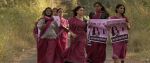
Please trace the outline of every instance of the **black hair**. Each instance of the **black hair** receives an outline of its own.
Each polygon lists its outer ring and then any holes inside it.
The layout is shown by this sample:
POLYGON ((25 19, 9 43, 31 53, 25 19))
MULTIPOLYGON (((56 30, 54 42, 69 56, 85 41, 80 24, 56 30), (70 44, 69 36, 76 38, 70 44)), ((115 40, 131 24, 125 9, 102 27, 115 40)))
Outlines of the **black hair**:
POLYGON ((59 10, 57 8, 53 8, 52 10, 59 10))
POLYGON ((117 9, 119 9, 122 5, 124 8, 124 12, 120 15, 124 16, 125 12, 125 10, 126 10, 124 5, 123 4, 120 4, 116 5, 116 7, 115 12, 118 13, 117 9))
POLYGON ((47 16, 51 17, 53 13, 52 14, 52 9, 49 7, 45 8, 45 9, 42 13, 43 16, 47 16), (49 8, 50 9, 51 15, 47 15, 46 12, 49 8))
POLYGON ((58 8, 57 11, 57 12, 62 9, 63 10, 62 8, 58 8))
POLYGON ((73 16, 77 16, 77 11, 81 8, 85 8, 81 6, 77 6, 73 11, 73 16))
POLYGON ((99 2, 95 2, 93 6, 95 7, 96 5, 97 4, 101 6, 101 8, 102 6, 101 11, 106 12, 107 12, 104 6, 99 2))

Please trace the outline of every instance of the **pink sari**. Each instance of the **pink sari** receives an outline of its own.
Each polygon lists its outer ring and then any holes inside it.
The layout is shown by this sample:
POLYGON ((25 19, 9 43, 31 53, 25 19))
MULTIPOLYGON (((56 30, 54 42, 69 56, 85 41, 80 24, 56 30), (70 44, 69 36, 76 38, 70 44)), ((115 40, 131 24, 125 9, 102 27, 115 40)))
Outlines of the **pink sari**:
POLYGON ((69 25, 68 20, 67 20, 62 17, 60 19, 60 23, 59 34, 60 32, 59 39, 62 51, 64 53, 68 47, 68 34, 69 30, 66 28, 70 27, 67 25, 69 25))

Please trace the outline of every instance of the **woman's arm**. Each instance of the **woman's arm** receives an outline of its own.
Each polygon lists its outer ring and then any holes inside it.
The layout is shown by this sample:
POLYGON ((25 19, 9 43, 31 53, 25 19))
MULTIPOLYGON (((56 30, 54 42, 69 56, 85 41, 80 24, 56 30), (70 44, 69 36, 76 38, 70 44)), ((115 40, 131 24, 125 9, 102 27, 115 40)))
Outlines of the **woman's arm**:
POLYGON ((45 20, 43 19, 39 19, 38 24, 37 22, 37 27, 41 30, 42 30, 46 27, 45 20))

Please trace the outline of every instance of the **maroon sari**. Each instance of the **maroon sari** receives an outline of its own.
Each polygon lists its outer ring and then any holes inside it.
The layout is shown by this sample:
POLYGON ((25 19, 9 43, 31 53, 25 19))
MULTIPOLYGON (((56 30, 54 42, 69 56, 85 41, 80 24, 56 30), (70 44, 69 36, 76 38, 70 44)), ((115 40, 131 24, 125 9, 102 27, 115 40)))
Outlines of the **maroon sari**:
POLYGON ((63 63, 63 59, 61 55, 60 46, 58 44, 59 41, 56 39, 41 38, 42 35, 46 32, 48 28, 51 24, 53 20, 52 19, 48 17, 44 17, 44 18, 47 22, 46 23, 46 27, 42 30, 44 31, 41 31, 39 39, 38 47, 37 48, 37 53, 38 57, 37 62, 40 63, 63 63))
POLYGON ((71 32, 74 32, 72 33, 76 34, 76 38, 71 38, 71 44, 67 51, 66 52, 65 60, 73 63, 86 63, 86 54, 85 50, 86 42, 86 32, 85 31, 86 23, 80 20, 75 17, 71 18, 69 21, 69 25, 71 32))
MULTIPOLYGON (((127 48, 127 43, 129 42, 123 41, 119 42, 113 42, 112 44, 113 54, 112 58, 115 59, 119 59, 124 60, 126 56, 127 48)), ((110 19, 120 19, 120 17, 115 16, 111 16, 113 17, 110 17, 110 19)), ((127 23, 128 23, 128 21, 127 17, 124 16, 123 18, 125 18, 127 23)))
MULTIPOLYGON (((106 58, 106 43, 103 43, 99 41, 100 42, 91 42, 91 46, 89 46, 87 45, 86 49, 88 60, 93 63, 104 63, 106 58)), ((89 17, 91 18, 89 19, 107 19, 109 15, 105 12, 101 11, 97 11, 94 13, 90 13, 89 17)))

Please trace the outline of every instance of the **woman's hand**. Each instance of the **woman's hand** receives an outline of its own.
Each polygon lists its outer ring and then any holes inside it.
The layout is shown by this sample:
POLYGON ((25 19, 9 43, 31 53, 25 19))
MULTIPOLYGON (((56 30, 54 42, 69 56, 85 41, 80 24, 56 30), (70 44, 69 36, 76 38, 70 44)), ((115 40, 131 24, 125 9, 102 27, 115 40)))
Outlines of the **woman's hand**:
POLYGON ((129 23, 127 23, 127 27, 129 31, 131 27, 129 23))
POLYGON ((43 24, 41 28, 41 30, 45 30, 44 29, 46 26, 46 24, 43 24))
POLYGON ((63 27, 64 29, 64 31, 69 32, 69 27, 63 27))
POLYGON ((77 37, 77 35, 75 33, 71 32, 70 31, 71 35, 71 39, 72 37, 73 39, 77 37))
POLYGON ((72 32, 70 32, 70 42, 73 42, 77 39, 74 39, 78 36, 72 32))

